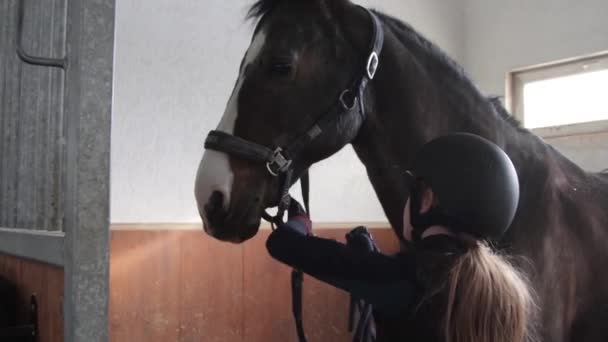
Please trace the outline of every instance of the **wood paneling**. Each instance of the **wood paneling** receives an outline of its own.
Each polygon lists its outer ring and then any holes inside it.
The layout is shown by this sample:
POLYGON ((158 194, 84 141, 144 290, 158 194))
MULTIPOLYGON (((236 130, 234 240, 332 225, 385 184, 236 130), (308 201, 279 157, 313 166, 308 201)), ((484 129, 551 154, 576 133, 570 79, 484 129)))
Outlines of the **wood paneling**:
POLYGON ((205 341, 241 341, 243 336, 243 271, 243 251, 241 247, 212 240, 199 231, 184 233, 180 242, 181 281, 180 294, 180 341, 186 342, 205 341))
MULTIPOLYGON (((269 235, 269 231, 261 231, 251 240, 243 244, 244 252, 244 298, 243 302, 244 310, 244 335, 248 341, 295 341, 296 333, 291 312, 291 302, 290 269, 272 259, 268 254, 265 248, 266 239, 269 235)), ((304 296, 305 302, 309 300, 308 296, 304 296)))
POLYGON ((177 341, 179 336, 179 307, 180 273, 180 253, 179 244, 174 243, 173 239, 179 239, 179 234, 168 235, 161 231, 149 231, 144 234, 137 232, 123 232, 118 236, 114 233, 111 247, 110 306, 110 327, 115 341, 177 341))
POLYGON ((64 274, 61 268, 6 255, 0 253, 0 274, 16 285, 19 291, 19 297, 20 305, 26 312, 29 307, 30 295, 35 294, 38 302, 39 336, 39 342, 63 342, 63 310, 64 274))
MULTIPOLYGON (((297 341, 291 310, 290 269, 271 259, 264 246, 269 233, 263 230, 254 238, 239 246, 215 241, 199 230, 171 230, 150 225, 131 230, 126 227, 112 231, 111 248, 110 295, 111 341, 188 341, 297 341)), ((348 294, 306 276, 304 286, 304 323, 309 341, 349 341, 347 330, 348 294)), ((373 229, 373 235, 385 252, 395 252, 399 245, 390 229, 373 229)), ((347 229, 315 229, 318 235, 343 240, 347 229)))

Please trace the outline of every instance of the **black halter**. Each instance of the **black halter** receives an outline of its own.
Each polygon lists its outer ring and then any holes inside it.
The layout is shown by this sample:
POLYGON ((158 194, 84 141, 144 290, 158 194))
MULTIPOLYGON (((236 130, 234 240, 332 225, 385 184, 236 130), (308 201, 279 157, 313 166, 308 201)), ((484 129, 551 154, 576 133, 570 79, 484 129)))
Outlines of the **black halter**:
POLYGON ((371 11, 367 10, 373 21, 374 38, 370 47, 371 51, 367 60, 366 67, 361 76, 349 87, 342 91, 335 105, 316 122, 313 126, 287 146, 277 146, 270 148, 235 136, 221 131, 215 130, 210 132, 205 142, 205 148, 225 153, 254 162, 264 163, 268 173, 274 177, 282 177, 281 196, 278 204, 279 212, 274 218, 267 214, 263 217, 272 223, 280 223, 288 204, 287 194, 292 181, 291 176, 293 162, 298 156, 301 150, 327 130, 341 115, 358 112, 365 120, 364 93, 369 82, 374 78, 379 62, 379 56, 383 45, 384 35, 379 19, 371 11))
MULTIPOLYGON (((379 57, 384 43, 384 33, 379 18, 371 11, 364 8, 371 17, 373 25, 373 40, 370 46, 370 54, 368 55, 365 68, 352 84, 341 92, 336 104, 327 112, 305 133, 286 146, 275 146, 270 148, 218 130, 211 131, 205 142, 205 149, 214 150, 247 160, 264 164, 269 174, 274 177, 281 177, 280 198, 277 204, 278 212, 274 217, 265 212, 262 217, 271 223, 272 227, 282 223, 284 214, 289 205, 290 198, 289 194, 293 173, 293 162, 304 148, 326 131, 342 116, 348 114, 360 114, 364 122, 366 117, 364 99, 365 91, 369 82, 374 78, 380 61, 379 57)), ((301 309, 302 271, 294 270, 292 278, 293 311, 298 331, 299 341, 306 341, 302 325, 301 309)), ((310 211, 308 203, 308 173, 306 169, 301 177, 302 192, 306 208, 310 216, 310 211)))

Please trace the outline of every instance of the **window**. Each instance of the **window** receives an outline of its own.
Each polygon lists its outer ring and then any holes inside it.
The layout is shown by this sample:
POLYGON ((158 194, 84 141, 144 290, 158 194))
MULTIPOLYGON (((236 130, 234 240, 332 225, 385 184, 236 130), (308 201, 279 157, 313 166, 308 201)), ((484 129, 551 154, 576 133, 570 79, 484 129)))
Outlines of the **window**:
POLYGON ((608 52, 598 55, 518 70, 509 73, 507 80, 507 105, 513 114, 522 121, 525 127, 542 136, 553 136, 582 134, 608 131, 608 52))

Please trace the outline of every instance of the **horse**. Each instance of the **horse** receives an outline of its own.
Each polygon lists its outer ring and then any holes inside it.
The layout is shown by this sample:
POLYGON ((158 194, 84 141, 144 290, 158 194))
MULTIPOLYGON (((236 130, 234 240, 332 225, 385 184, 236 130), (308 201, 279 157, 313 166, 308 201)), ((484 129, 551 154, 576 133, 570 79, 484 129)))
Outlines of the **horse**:
MULTIPOLYGON (((448 132, 469 132, 489 139, 504 149, 513 161, 520 179, 520 202, 511 228, 497 245, 505 254, 516 256, 525 270, 538 297, 539 313, 538 335, 542 341, 608 341, 608 329, 604 319, 608 316, 608 207, 608 177, 585 171, 526 129, 508 113, 499 101, 485 97, 457 63, 406 23, 376 10, 384 34, 384 43, 374 77, 360 97, 365 116, 347 113, 336 118, 334 123, 303 148, 289 164, 294 176, 288 181, 289 186, 313 164, 331 156, 349 143, 363 164, 390 224, 399 239, 402 231, 402 212, 409 193, 409 183, 403 172, 411 167, 416 151, 425 143, 448 132)), ((251 43, 240 65, 240 74, 217 130, 261 146, 283 146, 302 134, 333 106, 358 72, 369 66, 369 43, 374 37, 369 13, 348 0, 257 0, 250 9, 249 17, 257 20, 251 43)), ((195 182, 195 195, 205 231, 219 240, 240 243, 252 238, 259 228, 264 211, 280 202, 283 188, 281 177, 272 177, 260 163, 210 149, 204 151, 195 182)))

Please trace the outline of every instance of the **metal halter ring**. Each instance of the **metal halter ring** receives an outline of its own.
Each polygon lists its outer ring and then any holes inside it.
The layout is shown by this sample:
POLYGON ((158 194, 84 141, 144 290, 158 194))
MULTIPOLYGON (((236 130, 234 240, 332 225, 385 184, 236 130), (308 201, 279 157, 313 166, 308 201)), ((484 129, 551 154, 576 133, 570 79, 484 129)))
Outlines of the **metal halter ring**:
POLYGON ((379 63, 379 59, 378 55, 374 50, 370 55, 367 62, 367 68, 366 66, 367 75, 371 81, 372 78, 373 79, 376 73, 379 63))
POLYGON ((339 100, 342 106, 345 110, 353 110, 357 103, 357 98, 350 89, 345 89, 341 94, 339 98, 339 100), (349 105, 348 100, 346 97, 348 95, 352 96, 350 100, 351 102, 349 105))
POLYGON ((267 169, 271 175, 277 177, 281 173, 287 170, 293 161, 287 159, 282 153, 282 149, 278 146, 273 153, 272 157, 266 164, 267 169))

